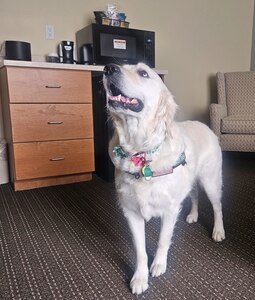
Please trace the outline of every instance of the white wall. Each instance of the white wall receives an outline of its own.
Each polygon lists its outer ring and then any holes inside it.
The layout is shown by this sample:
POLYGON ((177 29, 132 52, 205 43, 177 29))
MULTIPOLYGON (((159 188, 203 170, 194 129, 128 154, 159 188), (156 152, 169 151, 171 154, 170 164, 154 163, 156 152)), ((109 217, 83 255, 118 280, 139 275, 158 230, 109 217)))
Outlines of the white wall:
MULTIPOLYGON (((127 1, 121 0, 116 0, 112 2, 116 4, 120 10, 125 12, 132 28, 152 30, 156 32, 156 67, 169 70, 169 74, 166 78, 166 84, 175 96, 177 102, 181 107, 182 115, 188 118, 205 118, 208 114, 208 105, 215 98, 214 77, 217 71, 249 70, 250 66, 254 0, 248 0, 156 0, 131 0, 127 1)), ((66 0, 0 0, 0 43, 5 40, 24 40, 32 43, 32 54, 41 56, 56 51, 56 45, 62 40, 75 40, 75 32, 93 21, 94 17, 93 10, 103 10, 110 1, 78 0, 74 1, 66 0), (45 24, 55 25, 55 40, 45 40, 45 24)))

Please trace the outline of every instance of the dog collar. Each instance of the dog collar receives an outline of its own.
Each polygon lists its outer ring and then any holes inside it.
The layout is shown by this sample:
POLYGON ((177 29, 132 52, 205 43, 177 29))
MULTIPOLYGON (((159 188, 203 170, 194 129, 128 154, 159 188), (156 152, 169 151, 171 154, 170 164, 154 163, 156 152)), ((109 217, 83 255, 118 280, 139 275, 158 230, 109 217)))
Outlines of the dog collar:
POLYGON ((149 165, 149 164, 152 160, 151 155, 159 150, 159 146, 156 147, 149 151, 145 152, 138 152, 134 154, 131 154, 127 152, 125 152, 121 146, 115 146, 113 150, 113 152, 116 157, 120 157, 121 159, 125 159, 130 158, 130 160, 136 165, 134 166, 138 166, 142 167, 140 172, 136 172, 134 173, 126 172, 131 175, 132 175, 137 179, 143 177, 147 180, 149 180, 153 177, 157 177, 172 174, 174 169, 181 165, 185 166, 186 162, 186 157, 184 152, 181 153, 175 164, 165 171, 152 171, 149 165), (149 159, 146 158, 149 156, 149 159))
POLYGON ((167 175, 172 174, 174 169, 181 165, 184 166, 186 163, 186 157, 184 152, 182 152, 180 156, 174 165, 169 168, 168 170, 164 171, 152 171, 149 165, 144 166, 141 170, 141 172, 137 172, 133 173, 127 172, 132 175, 137 179, 143 177, 147 180, 149 180, 153 177, 157 177, 167 175))

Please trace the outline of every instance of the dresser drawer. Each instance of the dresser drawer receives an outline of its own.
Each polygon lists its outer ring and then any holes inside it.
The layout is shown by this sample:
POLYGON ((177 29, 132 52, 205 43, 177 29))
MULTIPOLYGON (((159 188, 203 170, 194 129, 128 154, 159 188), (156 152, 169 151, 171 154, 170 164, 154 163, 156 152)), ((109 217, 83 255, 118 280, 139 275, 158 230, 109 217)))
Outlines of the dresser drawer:
POLYGON ((7 75, 9 90, 9 95, 10 103, 78 103, 92 103, 91 75, 90 71, 50 69, 15 67, 7 67, 7 75))
POLYGON ((21 143, 13 144, 15 169, 15 180, 21 180, 46 177, 90 172, 94 171, 94 145, 92 139, 86 139, 82 140, 57 141, 47 142, 21 143))
POLYGON ((45 141, 50 140, 72 139, 87 138, 93 138, 92 105, 92 104, 10 104, 10 110, 12 122, 12 132, 13 142, 45 141))

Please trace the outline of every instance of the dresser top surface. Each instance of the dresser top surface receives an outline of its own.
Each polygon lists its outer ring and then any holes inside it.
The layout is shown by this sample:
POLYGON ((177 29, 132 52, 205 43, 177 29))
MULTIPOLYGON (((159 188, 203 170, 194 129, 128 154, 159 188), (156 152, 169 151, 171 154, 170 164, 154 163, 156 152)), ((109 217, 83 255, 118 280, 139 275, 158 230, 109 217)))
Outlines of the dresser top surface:
MULTIPOLYGON (((20 67, 37 68, 58 69, 78 70, 89 71, 101 72, 104 70, 104 66, 100 65, 86 65, 72 64, 54 63, 42 62, 28 61, 8 60, 2 60, 4 59, 0 60, 0 68, 5 67, 3 66, 20 67)), ((165 70, 153 69, 160 75, 167 75, 169 71, 165 70)))

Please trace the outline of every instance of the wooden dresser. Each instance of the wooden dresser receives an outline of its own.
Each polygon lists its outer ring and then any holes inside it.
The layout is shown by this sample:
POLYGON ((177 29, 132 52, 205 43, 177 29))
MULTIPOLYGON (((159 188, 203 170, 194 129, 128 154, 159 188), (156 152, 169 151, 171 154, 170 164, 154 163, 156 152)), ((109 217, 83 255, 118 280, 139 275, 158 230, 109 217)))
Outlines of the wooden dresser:
POLYGON ((0 70, 1 97, 3 113, 5 136, 8 143, 10 172, 15 191, 53 185, 83 181, 91 179, 94 168, 94 152, 93 129, 91 71, 68 69, 10 66, 3 66, 0 70))

